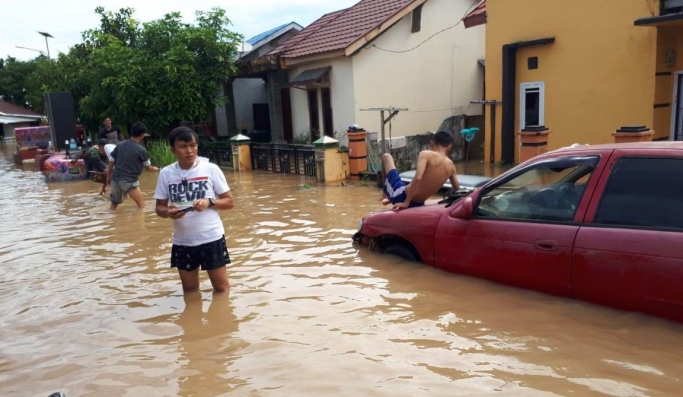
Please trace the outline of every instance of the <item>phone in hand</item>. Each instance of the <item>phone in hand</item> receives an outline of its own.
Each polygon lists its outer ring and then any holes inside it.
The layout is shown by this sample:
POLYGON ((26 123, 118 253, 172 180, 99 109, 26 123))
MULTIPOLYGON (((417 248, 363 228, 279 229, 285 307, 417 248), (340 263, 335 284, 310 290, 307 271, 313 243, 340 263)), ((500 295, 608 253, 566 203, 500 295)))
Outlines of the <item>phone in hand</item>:
POLYGON ((190 206, 182 209, 177 212, 180 213, 185 213, 189 212, 194 211, 196 210, 194 206, 190 206))

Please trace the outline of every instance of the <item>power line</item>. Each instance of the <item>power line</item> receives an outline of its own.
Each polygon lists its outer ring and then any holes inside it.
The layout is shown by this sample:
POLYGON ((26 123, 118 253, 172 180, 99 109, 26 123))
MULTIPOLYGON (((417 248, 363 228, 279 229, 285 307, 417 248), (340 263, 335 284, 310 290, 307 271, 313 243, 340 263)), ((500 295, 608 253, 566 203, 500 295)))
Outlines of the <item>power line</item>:
POLYGON ((467 10, 461 19, 455 24, 442 30, 437 32, 416 46, 412 48, 407 50, 399 51, 384 49, 379 47, 374 44, 371 46, 381 51, 399 54, 404 53, 410 52, 418 48, 430 40, 434 37, 444 32, 452 29, 458 26, 462 22, 463 22, 465 18, 471 11, 475 5, 479 4, 482 0, 475 0, 471 6, 467 10))

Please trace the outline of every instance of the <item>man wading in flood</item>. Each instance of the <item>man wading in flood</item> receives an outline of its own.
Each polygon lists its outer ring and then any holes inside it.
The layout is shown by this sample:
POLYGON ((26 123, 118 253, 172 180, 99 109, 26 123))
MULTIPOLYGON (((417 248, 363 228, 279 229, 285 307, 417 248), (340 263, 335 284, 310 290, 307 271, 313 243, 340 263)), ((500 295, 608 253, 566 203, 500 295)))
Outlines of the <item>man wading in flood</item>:
POLYGON ((129 195, 135 202, 139 210, 144 209, 144 202, 139 185, 138 179, 142 172, 143 168, 150 172, 158 172, 159 168, 152 166, 146 149, 141 143, 148 135, 146 126, 141 122, 136 122, 131 129, 131 139, 122 142, 117 145, 111 153, 111 157, 107 169, 107 180, 111 180, 111 191, 110 195, 111 203, 110 210, 114 211, 123 201, 125 194, 129 195))
POLYGON ((225 265, 230 263, 223 223, 219 211, 230 210, 235 206, 233 197, 223 172, 217 165, 197 159, 198 137, 194 131, 182 126, 173 130, 169 136, 169 144, 178 161, 166 167, 161 171, 155 193, 157 216, 173 219, 173 243, 171 251, 171 267, 176 268, 181 280, 183 291, 189 293, 198 291, 200 286, 199 269, 207 272, 215 293, 225 292, 230 288, 225 265))
POLYGON ((382 198, 383 205, 394 204, 394 210, 423 206, 426 200, 433 196, 442 188, 445 181, 450 179, 452 189, 457 190, 459 186, 456 169, 452 161, 446 156, 453 146, 453 138, 446 131, 438 131, 430 141, 430 150, 425 150, 419 153, 416 175, 407 186, 401 179, 395 167, 393 157, 387 153, 382 156, 383 169, 386 175, 382 198))

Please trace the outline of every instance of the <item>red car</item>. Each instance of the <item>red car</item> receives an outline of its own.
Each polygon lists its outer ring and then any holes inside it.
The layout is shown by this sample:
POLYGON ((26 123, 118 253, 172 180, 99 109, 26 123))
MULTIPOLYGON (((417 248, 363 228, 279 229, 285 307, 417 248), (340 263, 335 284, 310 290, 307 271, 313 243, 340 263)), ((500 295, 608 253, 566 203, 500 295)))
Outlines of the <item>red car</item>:
POLYGON ((373 213, 364 217, 354 238, 355 242, 383 252, 422 262, 451 272, 479 277, 502 283, 565 297, 583 300, 624 310, 636 311, 683 322, 683 142, 652 142, 646 143, 585 146, 562 149, 539 156, 516 167, 475 190, 457 192, 438 204, 398 211, 389 210, 373 213))

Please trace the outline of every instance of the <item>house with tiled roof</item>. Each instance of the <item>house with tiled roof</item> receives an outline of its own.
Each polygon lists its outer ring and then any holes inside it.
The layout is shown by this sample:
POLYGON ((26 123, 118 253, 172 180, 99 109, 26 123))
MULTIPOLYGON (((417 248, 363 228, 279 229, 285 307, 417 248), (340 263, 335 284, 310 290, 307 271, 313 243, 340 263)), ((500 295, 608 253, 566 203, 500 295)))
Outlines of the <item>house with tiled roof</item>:
POLYGON ((14 129, 38 125, 42 117, 41 115, 28 109, 0 99, 0 137, 14 138, 14 129))
POLYGON ((282 89, 289 89, 292 128, 296 136, 325 134, 331 136, 346 130, 349 125, 357 124, 369 131, 380 131, 380 115, 363 109, 394 107, 406 109, 391 121, 392 136, 409 136, 436 130, 446 118, 456 115, 480 115, 483 107, 469 103, 483 98, 483 71, 479 61, 484 55, 485 42, 484 27, 465 29, 461 19, 478 4, 470 0, 362 0, 352 7, 326 14, 269 54, 279 60, 280 66, 288 71, 288 79, 282 89))
MULTIPOLYGON (((617 131, 635 131, 642 139, 663 140, 683 140, 683 0, 550 1, 546 0, 483 0, 465 19, 465 25, 475 29, 486 28, 486 76, 485 159, 490 162, 517 163, 523 160, 521 155, 525 130, 545 137, 548 151, 575 144, 597 144, 614 142, 617 131)), ((544 142, 535 142, 528 145, 538 145, 544 142)))
POLYGON ((261 141, 284 140, 284 135, 292 136, 291 129, 285 132, 283 120, 281 82, 287 80, 287 72, 282 71, 276 58, 268 56, 270 52, 299 33, 304 28, 299 24, 293 21, 268 30, 246 40, 236 64, 238 70, 224 85, 223 90, 228 100, 224 108, 216 108, 217 135, 235 135, 240 132, 247 135, 254 141, 261 141))

